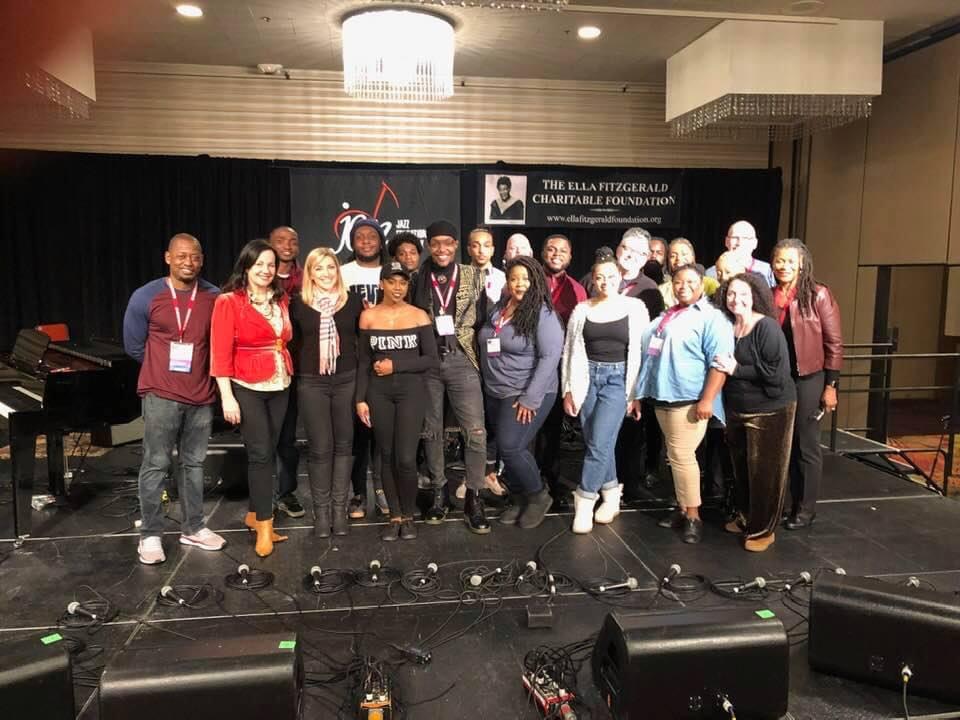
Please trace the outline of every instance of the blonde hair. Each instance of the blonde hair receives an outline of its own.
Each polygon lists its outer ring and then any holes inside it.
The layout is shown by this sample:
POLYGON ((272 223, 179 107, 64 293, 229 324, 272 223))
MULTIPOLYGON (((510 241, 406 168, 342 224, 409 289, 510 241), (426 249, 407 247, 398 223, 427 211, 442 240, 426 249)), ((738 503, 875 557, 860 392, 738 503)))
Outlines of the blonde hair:
POLYGON ((318 247, 310 251, 304 264, 301 292, 301 298, 306 306, 313 306, 314 295, 318 292, 312 274, 315 267, 322 259, 329 258, 334 262, 337 273, 336 290, 338 297, 335 310, 339 310, 347 303, 348 291, 343 281, 340 262, 335 251, 328 247, 318 247))

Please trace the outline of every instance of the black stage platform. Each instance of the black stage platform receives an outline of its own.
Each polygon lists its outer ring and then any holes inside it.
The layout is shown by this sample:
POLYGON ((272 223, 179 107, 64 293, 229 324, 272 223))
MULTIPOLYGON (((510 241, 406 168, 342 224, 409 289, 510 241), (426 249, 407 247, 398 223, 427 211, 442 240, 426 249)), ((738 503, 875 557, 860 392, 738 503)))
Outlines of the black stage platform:
MULTIPOLYGON (((209 526, 229 538, 225 553, 209 553, 179 546, 174 522, 165 540, 167 563, 152 568, 138 564, 129 492, 139 458, 137 447, 125 447, 86 461, 72 489, 70 506, 34 512, 34 536, 17 549, 11 540, 0 541, 0 643, 49 632, 70 601, 91 599, 91 588, 118 606, 120 617, 94 634, 74 633, 104 651, 88 661, 76 687, 78 717, 89 720, 99 717, 94 687, 99 667, 122 648, 262 630, 299 632, 305 651, 346 661, 354 648, 373 655, 398 656, 373 637, 333 633, 365 630, 398 644, 417 643, 448 622, 432 640, 433 662, 425 666, 405 665, 396 672, 410 718, 537 718, 521 686, 520 671, 525 653, 540 644, 561 645, 595 635, 609 607, 583 592, 564 589, 553 605, 553 629, 527 629, 526 610, 531 601, 511 588, 503 593, 501 601, 460 606, 456 600, 422 599, 415 602, 403 591, 361 588, 322 597, 303 590, 302 581, 310 566, 361 570, 373 559, 405 571, 438 562, 443 587, 459 587, 458 573, 467 566, 496 567, 514 559, 522 566, 548 540, 543 559, 552 568, 580 578, 636 576, 640 584, 625 603, 630 607, 657 613, 731 603, 710 593, 681 605, 655 593, 658 581, 671 563, 714 580, 795 577, 802 570, 845 568, 850 575, 871 575, 899 584, 912 574, 946 592, 960 589, 960 504, 836 455, 827 456, 824 491, 815 526, 807 531, 780 531, 771 550, 749 555, 720 526, 719 512, 705 513, 707 525, 702 545, 685 546, 673 532, 655 526, 664 505, 653 496, 587 537, 569 534, 570 515, 552 514, 533 532, 496 525, 489 536, 472 536, 456 512, 439 528, 420 524, 418 541, 380 543, 377 522, 356 523, 346 539, 314 540, 307 522, 279 521, 291 538, 264 561, 255 556, 251 537, 240 525, 246 502, 212 492, 207 502, 209 526), (199 585, 205 582, 224 591, 223 603, 195 610, 158 605, 155 597, 163 585, 199 585), (275 588, 253 593, 224 589, 224 579, 241 561, 276 574, 275 588)), ((814 720, 901 717, 900 694, 816 673, 808 669, 802 624, 793 632, 789 717, 814 720)), ((308 689, 304 718, 333 718, 347 688, 342 684, 308 689)), ((0 463, 0 537, 10 538, 9 463, 0 463)), ((591 682, 588 662, 580 671, 580 688, 594 718, 608 717, 591 682)), ((789 628, 799 623, 778 592, 757 605, 771 608, 789 628)), ((911 715, 942 712, 952 709, 921 698, 910 698, 911 715)), ((322 663, 307 656, 307 671, 322 671, 322 663)))

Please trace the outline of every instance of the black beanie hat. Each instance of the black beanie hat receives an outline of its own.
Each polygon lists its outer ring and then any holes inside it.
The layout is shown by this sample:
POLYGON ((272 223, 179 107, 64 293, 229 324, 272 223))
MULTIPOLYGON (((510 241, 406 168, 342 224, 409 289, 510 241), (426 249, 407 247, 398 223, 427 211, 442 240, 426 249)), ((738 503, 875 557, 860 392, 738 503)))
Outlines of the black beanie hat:
POLYGON ((437 220, 429 225, 426 230, 426 235, 428 240, 433 237, 440 236, 449 236, 454 238, 454 240, 458 240, 457 228, 453 224, 446 220, 437 220))

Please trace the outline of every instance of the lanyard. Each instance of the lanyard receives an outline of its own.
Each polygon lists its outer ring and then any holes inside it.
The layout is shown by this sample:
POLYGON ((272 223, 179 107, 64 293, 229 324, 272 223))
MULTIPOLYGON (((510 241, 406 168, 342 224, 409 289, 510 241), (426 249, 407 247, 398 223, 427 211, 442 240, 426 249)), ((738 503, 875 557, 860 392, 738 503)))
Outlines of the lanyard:
POLYGON ((438 283, 434 274, 431 271, 431 282, 440 304, 440 314, 444 315, 451 300, 456 287, 458 277, 459 267, 456 263, 445 295, 440 292, 438 283))
POLYGON ((662 336, 667 326, 678 316, 685 311, 689 309, 690 306, 678 306, 671 308, 666 312, 663 318, 660 322, 656 331, 658 337, 662 336))
POLYGON ((177 294, 171 282, 167 278, 167 285, 170 290, 174 307, 179 335, 179 341, 182 342, 187 325, 191 316, 198 290, 199 281, 195 281, 195 285, 187 305, 186 313, 182 323, 178 298, 177 294))
POLYGON ((499 336, 500 333, 505 325, 510 322, 510 318, 506 318, 502 313, 493 324, 494 334, 495 336, 499 336))

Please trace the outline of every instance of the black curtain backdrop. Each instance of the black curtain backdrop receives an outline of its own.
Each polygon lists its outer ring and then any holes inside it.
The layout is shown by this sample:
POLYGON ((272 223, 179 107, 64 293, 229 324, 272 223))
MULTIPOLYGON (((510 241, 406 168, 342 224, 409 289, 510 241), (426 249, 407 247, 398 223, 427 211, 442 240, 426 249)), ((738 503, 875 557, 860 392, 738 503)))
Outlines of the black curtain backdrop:
MULTIPOLYGON (((18 330, 42 323, 67 322, 75 340, 95 336, 119 339, 126 301, 133 290, 151 279, 167 274, 162 254, 171 235, 185 231, 200 238, 205 254, 204 278, 218 285, 225 279, 241 246, 250 239, 265 236, 273 226, 290 223, 289 167, 330 167, 366 171, 385 168, 383 164, 301 163, 198 157, 108 155, 27 151, 0 151, 0 237, 6 281, 1 292, 0 350, 9 350, 18 330)), ((709 266, 723 249, 723 237, 730 222, 744 217, 755 224, 761 241, 757 256, 765 259, 776 240, 782 184, 780 169, 762 170, 684 170, 679 228, 664 228, 653 232, 669 239, 682 234, 696 245, 698 260, 709 266)), ((477 224, 478 171, 507 170, 500 166, 454 165, 394 165, 460 171, 461 224, 464 234, 477 224)), ((566 232, 575 247, 571 273, 578 278, 588 270, 595 249, 603 244, 615 248, 623 231, 612 229, 572 229, 566 232)), ((552 228, 522 228, 537 253, 552 228)), ((507 236, 519 228, 494 228, 498 264, 507 236)), ((509 170, 522 172, 525 167, 510 165, 509 170)))
POLYGON ((123 312, 132 291, 151 279, 168 273, 162 257, 170 237, 179 231, 194 234, 202 243, 205 255, 203 277, 219 285, 229 273, 239 248, 250 239, 265 236, 273 226, 289 223, 289 172, 268 162, 228 159, 8 151, 0 153, 0 237, 7 280, 2 293, 3 314, 0 323, 0 349, 9 350, 19 329, 43 323, 67 322, 74 340, 92 336, 120 338, 123 312))

